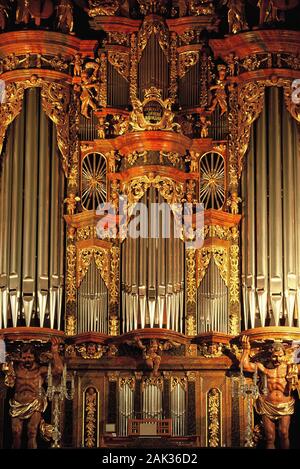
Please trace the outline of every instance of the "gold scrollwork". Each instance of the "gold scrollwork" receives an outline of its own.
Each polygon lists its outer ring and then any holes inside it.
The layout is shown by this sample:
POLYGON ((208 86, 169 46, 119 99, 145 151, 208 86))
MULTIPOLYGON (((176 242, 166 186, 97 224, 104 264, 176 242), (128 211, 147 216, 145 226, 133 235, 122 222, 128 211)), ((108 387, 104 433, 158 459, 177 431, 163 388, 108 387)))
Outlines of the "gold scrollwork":
POLYGON ((171 391, 178 385, 180 385, 186 392, 187 388, 187 378, 185 377, 180 377, 172 376, 171 379, 171 391))
POLYGON ((108 60, 111 65, 114 66, 120 75, 127 80, 128 80, 129 76, 129 55, 127 52, 113 51, 108 51, 108 60))
POLYGON ((66 299, 67 303, 75 302, 76 300, 76 248, 74 244, 69 244, 67 247, 67 260, 66 287, 66 299))
POLYGON ((135 388, 135 378, 131 377, 121 377, 119 383, 119 387, 122 388, 125 386, 129 386, 130 388, 130 389, 134 390, 135 388))
POLYGON ((171 108, 173 102, 171 98, 164 99, 163 101, 161 92, 162 91, 152 86, 144 91, 144 99, 142 103, 137 97, 133 97, 132 100, 133 111, 130 113, 129 120, 130 129, 133 131, 156 130, 173 130, 178 132, 182 129, 178 123, 173 122, 175 115, 172 111, 171 108), (146 109, 150 104, 153 111, 154 104, 156 108, 155 113, 155 122, 147 117, 146 109))
POLYGON ((142 381, 142 388, 144 389, 145 387, 150 385, 158 387, 161 391, 163 388, 163 378, 161 377, 145 377, 142 381))
POLYGON ((152 186, 159 190, 162 197, 166 200, 169 205, 173 204, 180 203, 184 196, 184 187, 183 183, 177 182, 167 177, 162 177, 153 173, 148 173, 150 174, 139 177, 133 179, 127 182, 123 182, 121 189, 124 194, 128 197, 128 205, 131 207, 139 201, 143 196, 148 189, 152 186))
POLYGON ((194 315, 190 314, 188 314, 186 320, 186 334, 189 336, 194 336, 197 334, 196 319, 194 315))
POLYGON ((199 60, 199 51, 184 51, 186 52, 182 52, 179 56, 179 63, 178 72, 179 78, 183 78, 188 70, 189 70, 189 68, 197 64, 199 60))

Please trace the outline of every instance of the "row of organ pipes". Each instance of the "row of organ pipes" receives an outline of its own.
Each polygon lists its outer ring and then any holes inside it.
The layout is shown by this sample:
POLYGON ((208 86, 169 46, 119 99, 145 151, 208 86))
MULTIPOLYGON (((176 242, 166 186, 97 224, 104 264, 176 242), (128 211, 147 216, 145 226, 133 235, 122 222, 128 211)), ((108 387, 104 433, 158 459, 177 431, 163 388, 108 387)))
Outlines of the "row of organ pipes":
POLYGON ((1 163, 0 204, 0 244, 1 248, 0 265, 0 327, 34 326, 55 328, 60 329, 62 324, 61 318, 62 314, 64 275, 64 233, 63 206, 65 181, 59 160, 55 127, 42 110, 39 88, 26 89, 21 113, 9 127, 6 144, 1 163))
POLYGON ((243 215, 242 222, 242 278, 245 328, 273 325, 300 326, 300 295, 300 217, 299 212, 300 194, 299 183, 300 173, 299 150, 299 137, 296 123, 289 114, 284 103, 283 90, 275 87, 265 89, 265 105, 261 115, 252 128, 250 144, 242 180, 243 215))
POLYGON ((229 324, 228 323, 228 289, 220 274, 219 270, 212 256, 205 275, 200 284, 197 290, 197 307, 198 333, 213 331, 228 333, 229 324))
MULTIPOLYGON (((139 237, 135 239, 131 237, 126 238, 122 245, 122 316, 123 332, 127 332, 138 328, 157 327, 171 329, 183 333, 184 307, 184 244, 174 233, 172 224, 173 216, 170 215, 170 237, 163 237, 160 228, 158 237, 139 237)), ((151 187, 141 200, 148 208, 148 233, 155 225, 159 217, 150 208, 152 203, 161 204, 165 201, 155 188, 151 187)), ((159 225, 161 229, 163 219, 161 217, 159 225)))
MULTIPOLYGON (((170 410, 172 421, 172 434, 175 436, 181 436, 186 434, 186 390, 180 383, 176 383, 172 388, 170 395, 170 410)), ((128 432, 128 420, 135 418, 134 405, 135 388, 129 380, 125 380, 120 383, 119 394, 119 411, 118 432, 119 436, 127 436, 128 432)), ((163 412, 163 389, 155 384, 147 383, 143 383, 142 402, 142 419, 161 419, 164 417, 163 412)))
POLYGON ((79 333, 92 331, 107 334, 108 332, 108 290, 97 268, 94 260, 93 259, 82 281, 78 290, 78 327, 77 332, 79 333))

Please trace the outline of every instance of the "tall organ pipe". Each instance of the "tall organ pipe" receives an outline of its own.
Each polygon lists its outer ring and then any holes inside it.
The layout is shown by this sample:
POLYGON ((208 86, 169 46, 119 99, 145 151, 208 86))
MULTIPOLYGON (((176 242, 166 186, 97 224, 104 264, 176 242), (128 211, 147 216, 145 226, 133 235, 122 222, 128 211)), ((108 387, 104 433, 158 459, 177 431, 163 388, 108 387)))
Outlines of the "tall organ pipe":
POLYGON ((285 106, 282 89, 275 87, 266 90, 265 107, 260 117, 254 124, 242 182, 242 189, 245 199, 243 206, 242 233, 242 251, 244 322, 246 328, 270 325, 296 325, 296 297, 300 300, 299 289, 299 228, 299 212, 298 208, 299 196, 298 182, 299 174, 299 137, 296 123, 289 114, 285 106), (248 180, 257 180, 253 191, 249 191, 248 180), (250 290, 248 279, 253 279, 250 290), (255 232, 251 235, 250 225, 255 232), (252 207, 256 207, 254 214, 252 207))
POLYGON ((4 326, 34 325, 44 327, 60 327, 60 311, 62 297, 64 250, 63 204, 64 196, 64 177, 59 163, 55 127, 42 110, 39 88, 26 89, 21 113, 8 129, 6 150, 3 156, 3 168, 0 184, 0 204, 1 210, 0 231, 1 259, 0 268, 0 307, 4 326), (9 291, 9 302, 5 302, 9 291))

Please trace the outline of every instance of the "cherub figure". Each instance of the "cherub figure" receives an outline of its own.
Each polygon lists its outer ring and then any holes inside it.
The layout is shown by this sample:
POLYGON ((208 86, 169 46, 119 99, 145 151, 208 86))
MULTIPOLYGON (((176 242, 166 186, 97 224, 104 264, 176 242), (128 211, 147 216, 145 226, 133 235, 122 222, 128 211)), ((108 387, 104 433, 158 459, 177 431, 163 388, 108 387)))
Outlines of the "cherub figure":
POLYGON ((77 203, 78 202, 80 201, 80 198, 73 193, 70 193, 66 199, 64 201, 67 205, 67 211, 68 215, 73 215, 75 211, 77 203))
POLYGON ((227 0, 228 14, 229 34, 235 34, 241 31, 248 29, 248 26, 245 15, 245 1, 239 0, 227 0))
POLYGON ((210 87, 210 91, 214 91, 214 94, 211 106, 209 110, 213 112, 218 104, 220 104, 219 105, 221 109, 221 116, 225 113, 226 113, 228 108, 227 104, 226 87, 226 66, 222 64, 217 66, 218 72, 218 77, 215 84, 210 87))
POLYGON ((81 76, 82 72, 82 69, 83 61, 80 53, 76 53, 74 57, 74 59, 73 66, 74 64, 73 75, 76 76, 81 76))
MULTIPOLYGON (((93 83, 90 78, 87 71, 83 71, 81 75, 81 84, 79 90, 81 86, 81 92, 80 96, 81 104, 81 114, 88 119, 90 119, 89 112, 89 108, 96 111, 97 106, 94 100, 95 98, 92 92, 94 89, 98 94, 98 89, 99 87, 97 83, 93 83)), ((74 85, 74 89, 76 86, 76 90, 78 85, 74 85)))
POLYGON ((208 137, 209 129, 210 124, 211 126, 211 121, 206 118, 208 117, 204 114, 201 114, 199 119, 199 123, 196 125, 200 127, 200 138, 206 138, 208 137))
POLYGON ((106 137, 106 131, 109 126, 109 124, 110 123, 106 122, 106 117, 102 116, 101 115, 98 119, 98 123, 99 122, 97 126, 97 130, 99 139, 105 139, 106 137))
POLYGON ((152 370, 153 376, 158 376, 161 359, 161 351, 171 349, 171 348, 180 346, 181 345, 176 343, 172 343, 168 341, 163 344, 156 339, 150 339, 150 343, 145 346, 139 336, 135 336, 135 343, 139 349, 143 350, 143 357, 148 368, 152 370))

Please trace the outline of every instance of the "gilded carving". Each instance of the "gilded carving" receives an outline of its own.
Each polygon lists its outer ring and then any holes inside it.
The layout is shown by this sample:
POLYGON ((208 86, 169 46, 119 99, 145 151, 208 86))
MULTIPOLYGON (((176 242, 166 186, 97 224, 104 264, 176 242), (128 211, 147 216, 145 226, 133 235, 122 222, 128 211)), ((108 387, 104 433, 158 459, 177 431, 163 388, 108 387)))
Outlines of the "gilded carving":
POLYGON ((88 3, 88 14, 90 17, 103 16, 112 16, 116 13, 119 8, 119 1, 117 0, 89 0, 88 3))
POLYGON ((183 78, 188 70, 193 66, 196 65, 199 59, 199 51, 187 51, 179 54, 179 61, 178 72, 179 78, 183 78))
POLYGON ((186 392, 187 388, 187 379, 188 378, 184 377, 171 376, 170 385, 171 383, 171 391, 178 385, 180 385, 186 392))
POLYGON ((213 388, 208 391, 207 397, 207 443, 209 447, 216 447, 221 446, 221 393, 217 388, 213 388))
POLYGON ((148 41, 150 37, 153 33, 158 36, 158 41, 168 60, 169 56, 169 32, 162 18, 155 16, 147 16, 144 21, 138 33, 138 62, 140 59, 143 51, 146 46, 148 41))
POLYGON ((144 99, 142 103, 136 96, 132 100, 133 111, 130 114, 129 119, 130 129, 133 131, 156 130, 171 130, 180 131, 180 125, 173 122, 175 115, 171 110, 173 102, 171 98, 163 100, 161 96, 161 91, 154 87, 151 87, 144 91, 144 99), (151 105, 151 110, 149 109, 149 105, 151 105))
POLYGON ((194 315, 190 314, 188 314, 186 320, 186 334, 189 336, 195 336, 197 333, 196 319, 194 315))
POLYGON ((66 299, 67 303, 75 302, 76 300, 76 248, 74 244, 69 244, 67 247, 67 256, 66 289, 66 299))
POLYGON ((120 75, 127 80, 128 80, 129 76, 129 55, 127 52, 113 51, 108 51, 108 60, 112 66, 114 66, 120 75))
POLYGON ((196 252, 195 248, 189 248, 187 249, 186 250, 186 279, 187 303, 194 304, 196 304, 196 260, 195 255, 196 257, 196 252))
POLYGON ((109 263, 109 256, 108 251, 99 247, 87 247, 89 248, 78 249, 77 270, 77 287, 79 287, 81 282, 85 275, 91 263, 92 259, 94 259, 97 268, 102 278, 105 283, 107 288, 109 288, 109 271, 108 267, 109 263))
POLYGON ((119 301, 119 274, 120 252, 120 248, 117 246, 113 246, 110 251, 110 273, 111 277, 110 288, 110 303, 113 304, 117 304, 119 301))
POLYGON ((84 443, 86 448, 92 448, 97 446, 96 437, 97 439, 97 401, 98 393, 94 387, 90 387, 84 392, 85 400, 84 408, 85 410, 85 423, 84 427, 85 439, 84 443))

